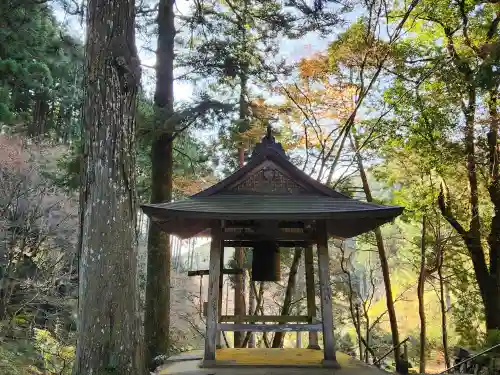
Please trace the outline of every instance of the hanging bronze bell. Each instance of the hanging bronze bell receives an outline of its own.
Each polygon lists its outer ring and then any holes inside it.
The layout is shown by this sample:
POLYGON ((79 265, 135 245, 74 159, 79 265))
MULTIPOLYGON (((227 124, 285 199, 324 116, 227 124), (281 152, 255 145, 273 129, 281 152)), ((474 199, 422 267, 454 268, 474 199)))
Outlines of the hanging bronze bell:
POLYGON ((274 241, 261 241, 253 248, 252 257, 252 277, 253 281, 280 281, 281 277, 280 266, 280 252, 278 244, 274 241))

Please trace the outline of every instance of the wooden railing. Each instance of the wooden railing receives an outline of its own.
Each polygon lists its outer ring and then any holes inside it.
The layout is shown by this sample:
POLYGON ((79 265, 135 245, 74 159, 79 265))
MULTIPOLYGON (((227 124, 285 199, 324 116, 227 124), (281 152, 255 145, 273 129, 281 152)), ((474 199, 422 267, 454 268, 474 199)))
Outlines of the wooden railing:
POLYGON ((409 336, 406 338, 397 345, 393 347, 382 356, 372 364, 380 368, 381 362, 384 359, 395 350, 403 345, 411 339, 411 336, 409 336))
POLYGON ((302 331, 321 332, 323 328, 322 323, 304 324, 291 323, 285 324, 240 324, 236 323, 232 324, 222 323, 217 325, 219 331, 241 331, 264 332, 295 332, 302 331))
POLYGON ((463 364, 469 362, 478 357, 491 351, 496 348, 500 347, 500 344, 496 344, 498 345, 493 346, 478 353, 459 362, 439 373, 438 375, 440 375, 448 373, 453 369, 458 368, 463 364))
POLYGON ((298 323, 302 322, 307 323, 312 319, 308 316, 300 316, 278 315, 250 315, 242 316, 222 315, 220 319, 221 322, 227 322, 250 323, 260 322, 283 323, 298 323))

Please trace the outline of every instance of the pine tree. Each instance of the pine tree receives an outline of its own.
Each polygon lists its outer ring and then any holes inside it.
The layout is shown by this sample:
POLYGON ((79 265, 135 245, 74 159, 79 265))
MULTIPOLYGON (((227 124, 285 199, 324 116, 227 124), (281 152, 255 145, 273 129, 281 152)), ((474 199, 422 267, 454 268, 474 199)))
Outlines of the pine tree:
POLYGON ((66 142, 77 136, 78 132, 75 120, 79 118, 81 95, 81 73, 83 65, 83 49, 81 43, 70 36, 64 28, 57 23, 50 7, 46 3, 29 0, 8 0, 0 4, 0 14, 2 14, 0 40, 0 120, 9 132, 26 132, 29 136, 39 138, 50 135, 66 142))
MULTIPOLYGON (((191 16, 187 19, 190 24, 191 32, 187 41, 187 54, 180 58, 179 64, 189 69, 188 78, 195 80, 211 77, 210 81, 216 83, 215 87, 237 92, 236 96, 230 92, 226 100, 235 102, 234 113, 231 117, 227 129, 221 128, 219 133, 231 157, 224 159, 225 164, 242 167, 247 157, 246 152, 256 140, 248 136, 254 126, 262 128, 263 122, 252 111, 251 86, 268 79, 262 63, 268 55, 276 54, 278 46, 276 41, 282 27, 272 27, 278 22, 284 25, 292 20, 283 13, 280 5, 275 1, 232 0, 222 2, 214 1, 194 3, 191 16)), ((245 315, 245 283, 243 274, 235 277, 235 315, 245 315)), ((238 247, 235 253, 236 266, 243 269, 244 257, 244 249, 238 247)), ((235 332, 234 337, 235 347, 240 346, 243 340, 243 333, 235 332)), ((208 85, 207 92, 211 89, 208 85)))

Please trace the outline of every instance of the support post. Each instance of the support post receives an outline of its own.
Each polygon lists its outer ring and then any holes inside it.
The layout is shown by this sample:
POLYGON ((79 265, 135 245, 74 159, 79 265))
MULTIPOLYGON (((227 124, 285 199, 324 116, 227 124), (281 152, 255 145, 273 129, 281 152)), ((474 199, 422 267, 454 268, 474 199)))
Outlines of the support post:
POLYGON ((208 303, 206 323, 206 333, 204 355, 204 359, 203 364, 206 366, 214 365, 216 357, 216 346, 218 330, 218 318, 219 296, 220 265, 221 249, 222 245, 221 236, 221 225, 220 221, 216 221, 212 224, 211 231, 211 243, 209 269, 208 298, 208 303))
POLYGON ((333 327, 332 293, 330 283, 329 263, 328 242, 328 237, 326 225, 326 221, 317 221, 317 240, 318 262, 322 319, 323 334, 324 350, 324 357, 323 364, 325 367, 340 368, 336 358, 334 334, 333 333, 334 325, 333 327))
MULTIPOLYGON (((316 317, 316 307, 315 294, 314 275, 313 252, 312 244, 304 248, 305 254, 305 265, 306 285, 307 307, 308 323, 312 324, 316 317)), ((314 349, 319 350, 321 349, 318 343, 318 336, 317 332, 309 332, 309 342, 308 349, 314 349)))
MULTIPOLYGON (((222 313, 223 291, 223 284, 224 278, 223 274, 224 262, 224 246, 222 241, 218 241, 221 243, 220 260, 220 269, 219 286, 218 309, 218 322, 222 321, 221 320, 222 313)), ((222 348, 222 338, 223 332, 221 331, 217 333, 217 339, 216 348, 218 349, 222 348)))

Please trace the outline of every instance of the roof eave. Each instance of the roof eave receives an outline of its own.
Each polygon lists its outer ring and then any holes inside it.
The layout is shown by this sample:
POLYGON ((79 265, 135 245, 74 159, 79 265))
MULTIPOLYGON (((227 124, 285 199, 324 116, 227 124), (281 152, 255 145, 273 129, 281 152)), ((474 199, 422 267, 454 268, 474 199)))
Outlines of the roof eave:
POLYGON ((381 208, 377 208, 361 210, 339 211, 313 212, 279 212, 281 213, 257 212, 252 213, 246 212, 204 212, 187 210, 171 209, 164 207, 159 207, 153 204, 144 204, 140 206, 144 213, 154 220, 153 218, 157 218, 160 220, 167 220, 172 218, 189 219, 195 221, 198 219, 211 220, 286 220, 337 220, 347 218, 367 219, 381 217, 397 217, 403 212, 404 208, 397 206, 388 206, 381 208))

